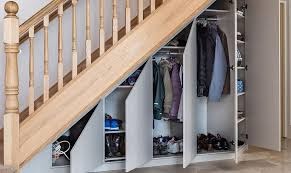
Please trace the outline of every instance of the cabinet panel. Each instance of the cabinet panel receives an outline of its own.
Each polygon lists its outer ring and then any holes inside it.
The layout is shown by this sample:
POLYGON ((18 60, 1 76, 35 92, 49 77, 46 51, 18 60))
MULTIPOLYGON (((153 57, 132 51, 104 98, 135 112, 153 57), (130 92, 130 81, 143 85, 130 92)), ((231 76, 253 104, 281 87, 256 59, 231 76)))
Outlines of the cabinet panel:
POLYGON ((146 64, 135 85, 132 89, 126 101, 126 173, 132 170, 140 167, 146 163, 152 160, 153 156, 153 93, 153 81, 152 62, 151 58, 146 64))
POLYGON ((103 100, 99 102, 99 103, 92 115, 86 126, 71 151, 71 173, 85 173, 94 169, 95 168, 104 164, 104 128, 104 102, 103 100))
POLYGON ((281 137, 280 132, 281 128, 280 111, 280 72, 279 45, 280 47, 279 38, 279 0, 247 0, 248 6, 246 16, 246 61, 248 66, 248 70, 246 74, 246 102, 247 104, 246 111, 248 118, 248 128, 249 144, 252 145, 268 149, 280 151, 281 147, 281 137))
POLYGON ((197 35, 196 30, 196 19, 193 23, 184 53, 183 62, 184 67, 183 68, 183 85, 184 83, 183 90, 183 129, 183 168, 187 167, 194 159, 197 154, 197 129, 195 125, 197 118, 197 113, 196 113, 199 100, 198 100, 196 92, 197 72, 197 56, 196 39, 197 35))

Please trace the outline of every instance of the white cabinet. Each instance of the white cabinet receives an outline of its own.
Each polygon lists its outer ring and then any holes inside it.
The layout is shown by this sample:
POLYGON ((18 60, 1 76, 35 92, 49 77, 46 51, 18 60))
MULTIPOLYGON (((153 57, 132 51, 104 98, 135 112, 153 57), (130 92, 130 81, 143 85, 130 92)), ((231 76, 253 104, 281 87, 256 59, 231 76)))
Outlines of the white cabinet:
POLYGON ((237 7, 242 5, 244 0, 236 0, 231 3, 227 0, 217 0, 217 9, 206 10, 201 16, 216 16, 215 21, 227 35, 230 63, 233 68, 230 72, 231 82, 231 91, 229 95, 225 96, 217 103, 208 102, 206 98, 197 98, 197 36, 196 17, 190 27, 190 32, 183 55, 183 124, 178 125, 183 128, 183 155, 178 156, 158 157, 153 157, 153 137, 157 135, 153 128, 153 70, 152 57, 146 62, 134 86, 119 86, 100 101, 90 119, 71 152, 71 173, 82 173, 124 169, 128 172, 138 168, 145 167, 180 164, 185 168, 192 163, 229 159, 239 162, 242 152, 247 149, 248 144, 269 149, 280 151, 281 142, 280 97, 280 84, 279 77, 280 73, 279 54, 279 0, 246 0, 248 5, 246 16, 237 14, 237 7), (197 153, 197 134, 209 132, 214 133, 220 133, 236 143, 231 151, 208 153, 197 153), (125 157, 110 159, 105 158, 105 136, 110 133, 121 133, 125 135, 125 157), (117 132, 109 132, 104 130, 104 117, 106 113, 120 119, 124 122, 123 129, 117 132), (244 79, 246 86, 245 92, 237 93, 237 79, 244 79), (238 67, 237 50, 241 50, 244 61, 242 65, 238 67), (238 146, 238 141, 244 135, 246 145, 238 146), (246 40, 238 40, 237 32, 244 33, 246 40), (246 116, 243 118, 238 118, 242 111, 246 116))
POLYGON ((126 113, 126 172, 133 170, 142 166, 146 163, 152 160, 153 156, 153 130, 152 132, 153 124, 153 101, 153 79, 152 60, 150 59, 146 64, 143 70, 131 91, 130 92, 126 100, 125 106, 126 108, 125 115, 126 113))

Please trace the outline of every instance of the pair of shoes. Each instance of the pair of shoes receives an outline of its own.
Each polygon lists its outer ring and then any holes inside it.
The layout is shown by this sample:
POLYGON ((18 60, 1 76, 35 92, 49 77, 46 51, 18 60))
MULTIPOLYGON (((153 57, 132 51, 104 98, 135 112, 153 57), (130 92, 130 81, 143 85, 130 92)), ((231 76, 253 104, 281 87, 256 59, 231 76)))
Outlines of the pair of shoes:
POLYGON ((105 137, 105 156, 106 158, 117 157, 121 157, 125 155, 125 146, 124 135, 120 134, 106 134, 105 137))
POLYGON ((217 150, 228 150, 230 149, 230 145, 228 141, 219 134, 217 134, 217 140, 214 146, 214 149, 217 150))
POLYGON ((228 150, 230 149, 230 145, 228 141, 219 134, 217 134, 217 136, 212 135, 214 134, 208 133, 207 136, 203 134, 198 135, 197 140, 197 151, 200 152, 203 150, 207 151, 220 150, 228 150))
POLYGON ((174 136, 172 139, 168 141, 167 145, 167 149, 168 153, 175 154, 184 152, 183 151, 183 140, 176 140, 176 139, 174 136))
POLYGON ((113 131, 120 130, 122 126, 122 121, 118 119, 112 119, 112 117, 110 115, 106 114, 105 117, 105 130, 111 130, 113 131))
POLYGON ((170 137, 168 136, 164 137, 160 136, 162 137, 157 137, 153 138, 153 151, 154 155, 166 155, 170 153, 173 154, 175 154, 183 152, 183 139, 179 140, 175 137, 170 137))

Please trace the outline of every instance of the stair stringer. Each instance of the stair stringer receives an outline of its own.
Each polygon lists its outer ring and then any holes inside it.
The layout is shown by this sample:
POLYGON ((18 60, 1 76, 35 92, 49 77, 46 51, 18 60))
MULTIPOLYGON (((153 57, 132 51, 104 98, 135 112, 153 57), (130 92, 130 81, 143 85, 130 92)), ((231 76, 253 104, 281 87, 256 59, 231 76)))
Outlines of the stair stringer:
POLYGON ((123 79, 146 61, 150 55, 155 52, 195 17, 198 15, 214 1, 212 0, 169 0, 159 8, 103 55, 99 58, 88 68, 81 73, 73 80, 61 91, 54 96, 46 103, 42 106, 31 116, 20 125, 20 156, 19 160, 22 165, 43 149, 50 143, 63 133, 67 129, 78 119, 83 112, 91 108, 109 91, 123 79))

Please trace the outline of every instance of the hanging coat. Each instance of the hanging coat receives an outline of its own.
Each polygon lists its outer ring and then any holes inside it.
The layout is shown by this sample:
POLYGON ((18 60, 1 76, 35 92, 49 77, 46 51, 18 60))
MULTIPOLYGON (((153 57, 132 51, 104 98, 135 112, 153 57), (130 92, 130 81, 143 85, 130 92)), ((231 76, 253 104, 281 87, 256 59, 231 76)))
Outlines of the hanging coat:
POLYGON ((161 72, 161 74, 163 78, 164 90, 165 94, 163 107, 164 109, 163 113, 164 111, 163 117, 165 118, 169 118, 169 114, 171 109, 173 97, 172 83, 171 81, 170 72, 172 68, 171 64, 168 60, 162 59, 159 64, 161 72))
POLYGON ((164 88, 163 80, 161 75, 159 66, 158 65, 154 60, 153 63, 153 80, 154 78, 153 85, 153 90, 154 88, 153 95, 153 109, 154 119, 161 120, 163 112, 163 103, 165 95, 164 88))
POLYGON ((209 98, 208 96, 209 101, 220 101, 222 94, 225 82, 227 70, 228 67, 227 66, 226 58, 223 46, 220 38, 218 34, 216 37, 215 60, 214 61, 214 63, 213 74, 210 86, 209 93, 209 98))
POLYGON ((172 105, 170 113, 170 119, 177 119, 179 108, 180 102, 182 91, 182 86, 179 73, 180 71, 180 65, 178 63, 174 62, 173 63, 173 67, 171 77, 172 84, 173 90, 173 98, 172 105))
POLYGON ((206 96, 207 97, 209 93, 209 88, 211 83, 212 77, 214 60, 217 30, 217 26, 215 25, 209 25, 206 27, 198 23, 197 28, 197 33, 198 31, 197 40, 197 44, 198 42, 197 49, 198 55, 197 64, 197 96, 200 97, 206 96))
POLYGON ((230 65, 229 54, 227 38, 226 34, 218 27, 217 31, 222 43, 224 49, 226 64, 227 62, 227 68, 224 86, 223 90, 223 94, 230 94, 230 65))

